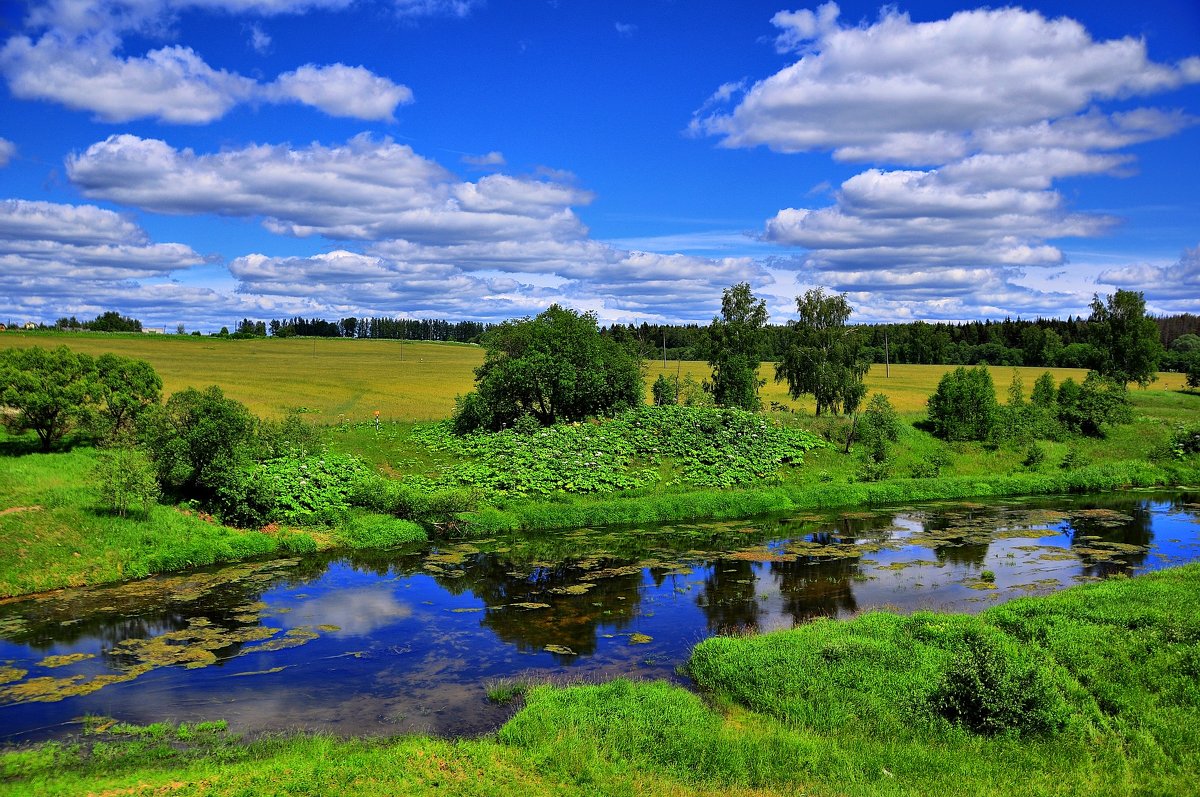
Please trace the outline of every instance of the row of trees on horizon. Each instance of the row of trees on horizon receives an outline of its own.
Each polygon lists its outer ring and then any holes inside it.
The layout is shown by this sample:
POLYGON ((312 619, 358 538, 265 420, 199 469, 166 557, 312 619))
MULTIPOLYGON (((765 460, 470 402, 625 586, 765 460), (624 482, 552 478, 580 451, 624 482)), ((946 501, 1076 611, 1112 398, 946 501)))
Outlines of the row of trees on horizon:
MULTIPOLYGON (((1104 357, 1088 318, 1071 316, 1066 319, 1009 319, 955 323, 918 321, 903 323, 854 325, 862 334, 865 356, 874 363, 1059 367, 1095 369, 1104 357)), ((375 317, 349 317, 335 320, 295 317, 265 321, 243 318, 231 334, 226 326, 217 336, 245 337, 322 337, 477 343, 498 324, 485 322, 375 317)), ((621 342, 636 341, 646 359, 705 360, 711 347, 710 326, 697 324, 616 324, 599 327, 601 334, 621 342)), ((1153 318, 1165 353, 1158 366, 1164 371, 1186 371, 1190 359, 1200 351, 1200 315, 1187 313, 1153 318)), ((77 321, 74 317, 59 319, 54 328, 114 332, 142 332, 142 322, 109 310, 92 321, 77 321)), ((763 323, 759 354, 763 360, 778 362, 784 358, 788 345, 790 325, 763 323)), ((182 324, 175 330, 183 335, 182 324)))

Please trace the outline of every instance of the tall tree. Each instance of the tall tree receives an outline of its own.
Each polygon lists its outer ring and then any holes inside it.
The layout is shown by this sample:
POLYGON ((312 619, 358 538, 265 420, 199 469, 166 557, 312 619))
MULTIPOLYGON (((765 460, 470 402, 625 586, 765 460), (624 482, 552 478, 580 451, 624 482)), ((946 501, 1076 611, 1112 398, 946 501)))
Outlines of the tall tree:
POLYGON ((90 414, 90 406, 97 396, 97 375, 95 361, 88 355, 75 353, 63 345, 52 350, 35 347, 24 349, 8 349, 0 354, 0 405, 15 409, 15 414, 4 416, 4 422, 12 430, 21 432, 32 429, 38 436, 43 452, 47 452, 72 429, 87 420, 90 414))
POLYGON ((131 429, 137 420, 146 410, 160 402, 162 386, 161 378, 147 361, 105 353, 96 360, 97 376, 95 398, 103 404, 101 415, 105 428, 103 432, 109 435, 116 435, 131 429))
POLYGON ((844 294, 826 296, 823 288, 814 288, 796 299, 799 318, 789 323, 789 343, 776 367, 776 382, 787 380, 789 394, 795 399, 807 394, 815 396, 817 416, 827 411, 854 413, 867 391, 862 381, 870 366, 869 356, 859 331, 846 325, 852 310, 844 294))
POLYGON ((641 363, 631 343, 621 343, 600 335, 595 315, 553 305, 537 317, 505 322, 484 333, 482 343, 487 351, 483 365, 476 369, 476 390, 460 400, 455 415, 455 428, 462 433, 482 428, 499 429, 528 414, 545 426, 560 421, 574 421, 644 403, 641 363))
POLYGON ((1136 382, 1144 388, 1157 378, 1158 363, 1165 353, 1160 338, 1157 323, 1146 315, 1144 298, 1141 292, 1119 290, 1114 294, 1107 296, 1104 302, 1095 294, 1091 305, 1092 313, 1088 321, 1089 336, 1093 344, 1102 354, 1096 370, 1102 375, 1123 383, 1136 382))
POLYGON ((708 387, 718 405, 755 411, 761 408, 758 390, 766 382, 758 377, 765 328, 768 318, 765 302, 754 296, 748 283, 743 282, 723 290, 721 315, 713 319, 708 331, 708 361, 713 370, 712 380, 708 387))

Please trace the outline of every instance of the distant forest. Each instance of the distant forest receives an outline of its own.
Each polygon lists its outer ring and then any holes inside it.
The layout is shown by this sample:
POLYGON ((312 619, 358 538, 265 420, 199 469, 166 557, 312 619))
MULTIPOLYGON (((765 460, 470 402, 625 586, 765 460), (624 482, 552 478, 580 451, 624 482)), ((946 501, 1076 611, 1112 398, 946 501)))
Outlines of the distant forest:
MULTIPOLYGON (((1088 321, 1081 316, 1062 319, 979 321, 958 324, 922 322, 858 325, 867 337, 875 363, 974 364, 1093 368, 1098 362, 1099 352, 1088 340, 1088 321)), ((351 317, 336 321, 297 318, 270 321, 264 326, 274 336, 348 337, 474 343, 494 325, 482 322, 351 317)), ((644 323, 601 327, 602 335, 640 342, 645 357, 690 360, 707 360, 709 343, 708 324, 669 325, 644 323)), ((1172 344, 1185 335, 1200 335, 1200 315, 1184 314, 1154 318, 1168 356, 1162 367, 1175 371, 1172 344)), ((763 359, 779 360, 786 345, 786 325, 768 325, 763 359)), ((263 323, 243 320, 237 329, 243 333, 263 330, 263 323)))

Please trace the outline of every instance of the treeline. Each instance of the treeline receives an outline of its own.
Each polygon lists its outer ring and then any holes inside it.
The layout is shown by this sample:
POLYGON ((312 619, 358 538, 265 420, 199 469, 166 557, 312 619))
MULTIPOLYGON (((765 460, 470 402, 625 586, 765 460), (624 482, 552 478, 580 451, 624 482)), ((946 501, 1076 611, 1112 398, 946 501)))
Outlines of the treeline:
MULTIPOLYGON (((917 321, 903 324, 868 324, 855 326, 864 334, 871 362, 882 363, 1059 367, 1097 369, 1105 355, 1093 338, 1086 317, 1060 319, 977 321, 955 324, 917 321)), ((706 360, 711 344, 708 326, 641 324, 602 326, 601 333, 619 340, 639 340, 645 357, 669 359, 706 360)), ((1167 355, 1159 364, 1163 370, 1186 370, 1186 355, 1200 346, 1200 315, 1184 314, 1153 319, 1167 355)), ((788 325, 769 324, 762 330, 763 360, 782 361, 789 342, 788 325)))
POLYGON ((108 311, 101 314, 91 321, 80 321, 74 316, 58 318, 53 328, 65 330, 82 330, 106 332, 143 332, 143 326, 139 319, 123 316, 115 311, 108 311))
POLYGON ((237 333, 262 336, 268 333, 276 337, 289 337, 296 336, 377 339, 396 339, 469 343, 476 342, 484 332, 496 325, 474 321, 451 321, 440 319, 409 319, 374 317, 347 317, 335 322, 318 318, 308 319, 297 317, 283 320, 274 319, 266 322, 243 319, 237 328, 237 333))

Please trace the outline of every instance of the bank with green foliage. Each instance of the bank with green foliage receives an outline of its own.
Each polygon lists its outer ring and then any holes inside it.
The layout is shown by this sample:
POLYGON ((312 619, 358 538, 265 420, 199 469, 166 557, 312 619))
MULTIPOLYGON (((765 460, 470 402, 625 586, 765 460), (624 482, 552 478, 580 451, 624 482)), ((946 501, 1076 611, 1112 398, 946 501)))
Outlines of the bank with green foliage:
POLYGON ((688 667, 700 694, 664 682, 616 682, 574 687, 536 686, 526 693, 524 706, 496 734, 478 739, 445 740, 414 736, 380 739, 340 739, 317 735, 276 735, 242 740, 218 723, 132 727, 97 718, 88 721, 78 739, 0 751, 0 795, 300 793, 316 795, 695 794, 770 795, 1195 794, 1200 757, 1200 564, 1140 576, 1078 586, 1049 596, 1022 598, 973 616, 919 612, 908 617, 876 612, 845 621, 819 620, 787 632, 707 639, 694 649, 688 667))

